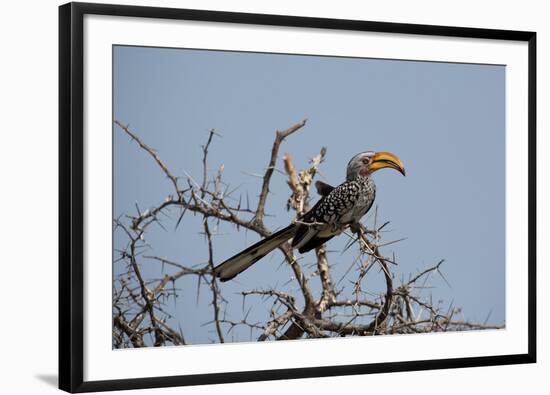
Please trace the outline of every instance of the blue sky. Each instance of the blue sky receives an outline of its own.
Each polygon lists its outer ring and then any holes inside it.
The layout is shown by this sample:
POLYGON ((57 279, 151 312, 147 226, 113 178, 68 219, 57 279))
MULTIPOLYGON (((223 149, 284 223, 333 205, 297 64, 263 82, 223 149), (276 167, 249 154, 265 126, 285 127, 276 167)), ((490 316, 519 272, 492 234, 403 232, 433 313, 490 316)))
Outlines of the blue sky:
MULTIPOLYGON (((335 185, 345 180, 345 166, 352 155, 365 150, 390 151, 401 157, 408 171, 405 178, 387 169, 375 174, 379 222, 391 221, 385 241, 406 237, 405 241, 382 248, 386 256, 395 253, 399 265, 393 268, 397 282, 445 258, 443 270, 450 287, 438 277, 431 277, 433 288, 421 292, 463 307, 464 318, 476 320, 502 324, 505 318, 504 172, 505 154, 505 66, 286 55, 133 47, 114 47, 114 118, 126 124, 158 153, 176 175, 201 178, 201 147, 212 127, 220 134, 211 145, 209 174, 214 174, 223 163, 225 181, 238 188, 236 195, 248 196, 254 208, 262 181, 251 174, 263 174, 267 164, 275 130, 284 129, 307 117, 307 125, 284 143, 279 153, 290 152, 298 169, 307 166, 308 159, 327 146, 327 157, 321 168, 320 179, 335 185)), ((143 210, 159 203, 174 190, 152 159, 118 128, 114 128, 114 216, 135 212, 136 202, 143 210)), ((189 266, 206 263, 208 246, 200 233, 200 217, 187 214, 177 231, 168 218, 166 230, 152 226, 147 236, 155 254, 189 266)), ((197 304, 196 280, 183 280, 178 283, 182 296, 169 309, 191 343, 206 343, 215 338, 212 327, 200 325, 212 319, 208 290, 203 288, 197 304)), ((238 281, 222 284, 228 303, 228 314, 237 320, 242 314, 242 300, 235 292, 287 283, 291 271, 279 265, 282 258, 276 251, 239 276, 238 281)), ((284 175, 275 171, 267 207, 266 224, 274 230, 287 225, 294 216, 284 208, 289 192, 284 175)), ((257 236, 220 223, 214 240, 216 261, 221 262, 256 240, 257 236)), ((348 268, 354 255, 341 254, 346 237, 334 238, 328 246, 335 277, 348 268)), ((267 308, 250 301, 251 317, 264 320, 267 308)), ((374 275, 365 282, 374 293, 383 289, 382 276, 374 275)), ((158 278, 160 265, 143 260, 144 274, 158 278)), ((228 340, 249 341, 251 333, 237 328, 228 340)), ((118 231, 113 239, 117 249, 127 241, 118 231)), ((304 262, 313 262, 313 253, 304 255, 304 262)), ((368 225, 373 217, 365 216, 368 225)))

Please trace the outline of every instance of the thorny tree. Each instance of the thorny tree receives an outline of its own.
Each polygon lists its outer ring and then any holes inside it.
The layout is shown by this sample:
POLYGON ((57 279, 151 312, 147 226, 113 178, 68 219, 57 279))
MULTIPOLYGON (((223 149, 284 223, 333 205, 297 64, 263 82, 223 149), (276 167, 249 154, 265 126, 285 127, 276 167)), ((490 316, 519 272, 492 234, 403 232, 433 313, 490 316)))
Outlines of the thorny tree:
MULTIPOLYGON (((208 151, 217 133, 211 129, 202 150, 202 179, 196 180, 189 175, 183 178, 175 175, 156 152, 127 126, 118 121, 114 123, 134 141, 158 165, 173 187, 173 193, 144 212, 136 204, 136 213, 114 219, 114 230, 125 233, 127 244, 116 247, 114 256, 117 274, 113 280, 113 347, 118 348, 188 344, 185 334, 177 324, 177 320, 165 308, 166 304, 184 291, 175 285, 185 276, 197 277, 197 288, 206 287, 211 296, 209 304, 201 307, 211 310, 211 319, 202 325, 214 328, 217 342, 225 342, 234 327, 249 327, 251 340, 261 341, 344 336, 420 333, 495 328, 501 327, 455 318, 461 314, 460 308, 432 302, 431 297, 422 295, 420 291, 432 274, 439 274, 443 260, 397 284, 392 271, 396 259, 384 256, 380 248, 394 242, 382 242, 383 230, 388 223, 378 224, 376 213, 371 227, 363 227, 357 234, 345 233, 349 240, 345 248, 358 250, 355 258, 341 279, 333 282, 333 272, 325 246, 315 249, 316 264, 311 268, 300 261, 287 242, 279 248, 290 271, 293 284, 289 291, 281 286, 265 289, 241 289, 243 299, 257 298, 256 303, 265 309, 266 321, 251 322, 245 309, 239 318, 227 315, 227 303, 221 286, 213 275, 215 245, 213 237, 220 222, 233 224, 236 231, 249 230, 264 238, 271 234, 264 221, 272 176, 276 168, 280 146, 285 139, 305 126, 305 120, 285 130, 276 132, 268 164, 264 174, 256 208, 245 207, 232 197, 223 179, 224 165, 220 166, 214 177, 208 178, 208 151), (188 212, 202 216, 202 229, 194 229, 204 234, 206 240, 205 265, 187 265, 143 253, 152 248, 147 241, 147 232, 152 223, 162 226, 163 216, 171 217, 179 225, 188 212), (365 279, 376 266, 385 280, 385 292, 375 295, 364 287, 365 279), (162 278, 145 278, 142 269, 145 259, 149 265, 155 263, 163 266, 162 278)), ((289 189, 287 208, 299 216, 309 209, 311 186, 327 151, 321 147, 319 154, 312 158, 307 169, 297 171, 289 154, 282 156, 289 189)), ((322 195, 322 185, 317 183, 318 191, 322 195)))

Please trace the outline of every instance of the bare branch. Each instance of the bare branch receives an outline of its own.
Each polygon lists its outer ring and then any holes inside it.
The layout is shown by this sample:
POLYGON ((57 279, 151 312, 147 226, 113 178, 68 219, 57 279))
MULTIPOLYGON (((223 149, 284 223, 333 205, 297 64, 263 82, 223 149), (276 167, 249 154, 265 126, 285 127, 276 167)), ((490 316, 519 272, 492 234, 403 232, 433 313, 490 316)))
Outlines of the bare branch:
POLYGON ((255 217, 254 221, 263 225, 263 218, 265 214, 265 207, 269 190, 270 181, 276 164, 279 148, 284 139, 293 133, 305 126, 307 120, 304 119, 297 124, 283 131, 277 131, 275 140, 272 147, 270 161, 263 177, 263 182, 255 217))
POLYGON ((172 182, 177 193, 179 191, 177 179, 169 170, 168 168, 155 151, 147 145, 136 135, 132 132, 131 132, 129 128, 117 120, 113 121, 135 141, 139 144, 139 146, 151 155, 165 174, 172 182))
MULTIPOLYGON (((217 281, 215 276, 212 276, 210 285, 212 293, 212 304, 214 312, 214 322, 219 339, 220 343, 224 343, 225 342, 223 334, 221 327, 220 318, 220 309, 218 297, 219 291, 217 281)), ((212 235, 209 228, 207 216, 203 220, 204 231, 207 238, 208 248, 208 264, 211 271, 214 269, 213 250, 212 235)))

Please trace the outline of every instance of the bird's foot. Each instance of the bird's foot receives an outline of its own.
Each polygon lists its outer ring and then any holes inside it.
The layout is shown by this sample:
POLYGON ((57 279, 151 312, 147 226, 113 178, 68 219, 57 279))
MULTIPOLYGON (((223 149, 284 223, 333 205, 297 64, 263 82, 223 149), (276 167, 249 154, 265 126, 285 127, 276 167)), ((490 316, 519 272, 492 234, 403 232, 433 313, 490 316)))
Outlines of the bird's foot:
POLYGON ((361 234, 361 230, 362 232, 361 225, 357 222, 350 224, 350 229, 353 233, 358 235, 359 237, 361 234))

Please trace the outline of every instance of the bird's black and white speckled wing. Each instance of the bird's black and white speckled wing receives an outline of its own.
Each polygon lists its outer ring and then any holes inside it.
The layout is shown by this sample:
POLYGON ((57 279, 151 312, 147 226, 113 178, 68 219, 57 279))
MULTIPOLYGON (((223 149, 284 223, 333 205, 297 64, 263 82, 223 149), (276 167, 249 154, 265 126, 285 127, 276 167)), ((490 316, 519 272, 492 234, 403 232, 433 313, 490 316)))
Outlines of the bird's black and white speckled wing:
POLYGON ((333 237, 341 233, 348 225, 358 221, 371 207, 375 198, 375 188, 374 184, 370 178, 365 178, 345 182, 333 189, 328 194, 318 201, 314 207, 299 219, 295 234, 292 242, 292 246, 298 249, 300 253, 306 252, 321 245, 333 237))

